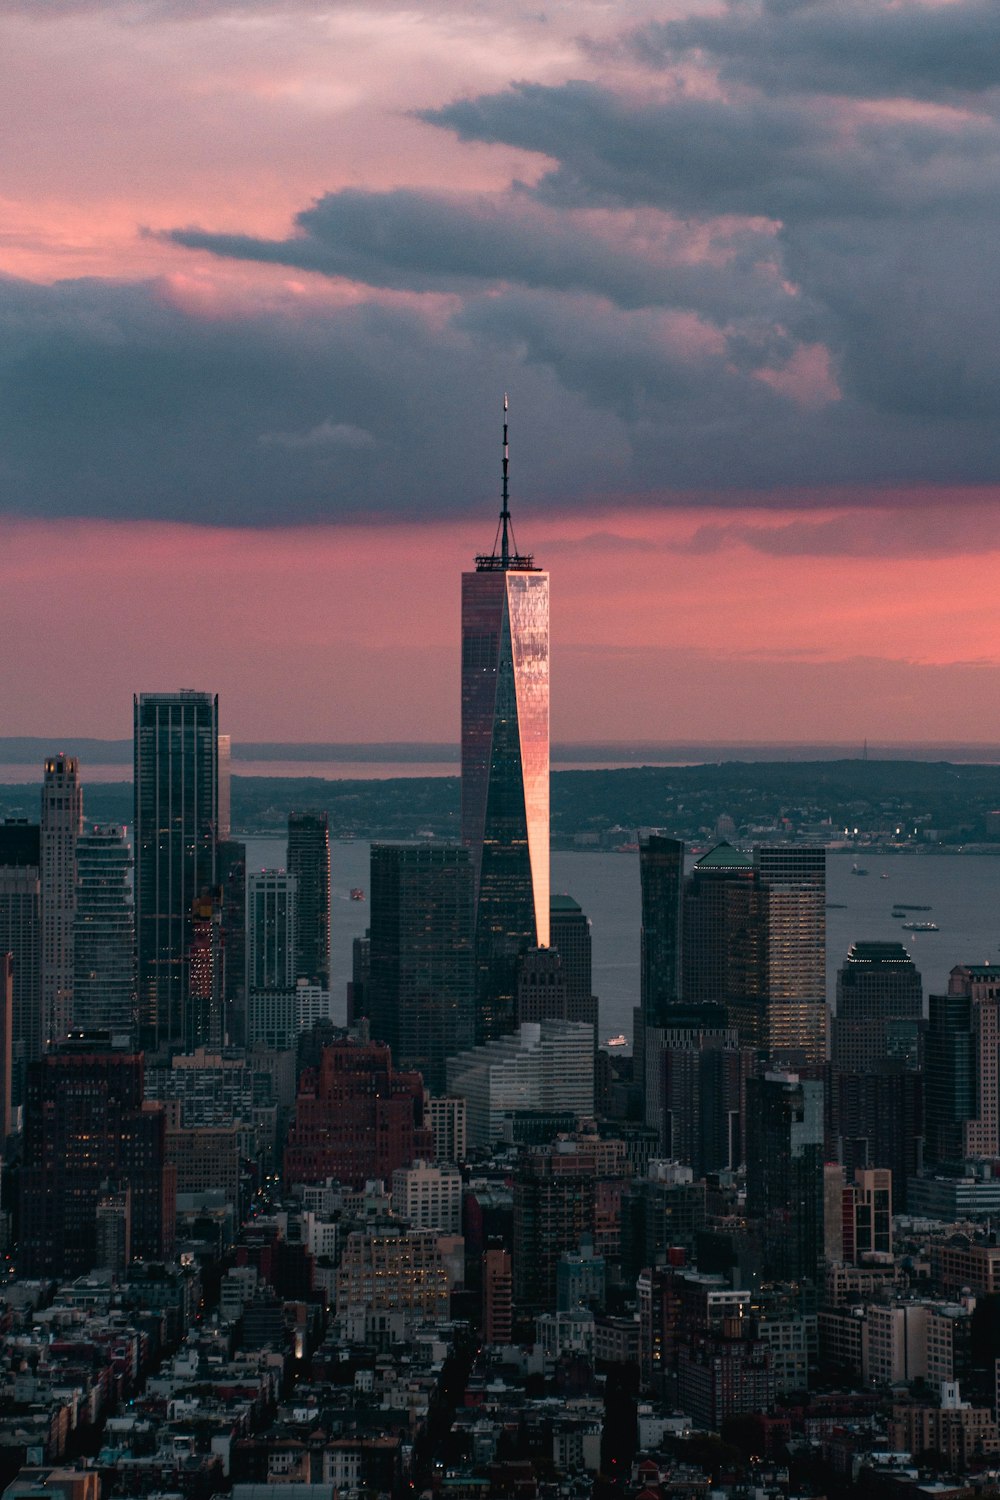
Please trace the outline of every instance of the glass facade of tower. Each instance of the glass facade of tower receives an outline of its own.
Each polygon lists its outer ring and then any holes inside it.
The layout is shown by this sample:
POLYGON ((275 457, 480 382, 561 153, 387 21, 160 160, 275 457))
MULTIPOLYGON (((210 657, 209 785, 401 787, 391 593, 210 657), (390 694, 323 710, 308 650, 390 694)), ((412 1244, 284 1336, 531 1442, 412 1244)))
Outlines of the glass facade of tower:
POLYGON ((193 929, 193 908, 196 898, 216 884, 216 844, 218 825, 218 698, 206 693, 185 690, 170 694, 143 694, 134 700, 135 883, 140 1044, 146 1052, 181 1051, 198 1044, 189 1025, 187 967, 193 929))
POLYGON ((517 955, 526 948, 549 945, 549 574, 533 568, 529 557, 478 558, 476 572, 462 575, 462 836, 472 855, 476 899, 477 1041, 484 1041, 513 1029, 517 955))
POLYGON ((95 826, 84 832, 77 843, 77 889, 74 928, 74 1026, 83 1030, 106 1029, 116 1033, 131 1032, 135 1022, 134 912, 129 878, 132 865, 132 853, 120 826, 95 826))

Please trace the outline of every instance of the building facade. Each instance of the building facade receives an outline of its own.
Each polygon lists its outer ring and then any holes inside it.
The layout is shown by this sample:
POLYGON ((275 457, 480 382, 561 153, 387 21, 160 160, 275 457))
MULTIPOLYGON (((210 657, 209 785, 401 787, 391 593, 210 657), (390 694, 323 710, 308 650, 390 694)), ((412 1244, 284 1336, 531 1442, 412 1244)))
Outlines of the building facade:
POLYGON ((40 867, 42 936, 41 971, 43 1036, 48 1043, 62 1039, 72 1026, 74 966, 73 945, 77 880, 76 846, 83 827, 83 799, 77 758, 60 754, 44 761, 41 798, 40 867))
POLYGON ((194 903, 204 890, 216 885, 216 847, 219 823, 218 760, 218 697, 190 689, 174 693, 140 695, 134 699, 134 815, 138 1009, 141 1046, 150 1054, 189 1049, 197 1044, 188 1010, 188 968, 194 903))
POLYGON ((329 822, 327 812, 290 812, 288 823, 287 867, 297 884, 297 919, 295 943, 294 977, 328 990, 330 978, 330 894, 331 888, 329 822))
POLYGON ((77 888, 73 935, 74 963, 73 996, 73 1025, 81 1030, 105 1029, 115 1033, 132 1033, 136 1020, 135 929, 131 884, 132 854, 121 825, 104 826, 94 825, 86 829, 76 844, 77 888))
POLYGON ((525 947, 549 945, 549 577, 512 545, 507 482, 507 429, 504 421, 503 506, 494 552, 477 557, 475 571, 463 574, 461 617, 462 840, 473 856, 477 979, 477 1041, 484 1041, 513 1030, 516 955, 525 947))

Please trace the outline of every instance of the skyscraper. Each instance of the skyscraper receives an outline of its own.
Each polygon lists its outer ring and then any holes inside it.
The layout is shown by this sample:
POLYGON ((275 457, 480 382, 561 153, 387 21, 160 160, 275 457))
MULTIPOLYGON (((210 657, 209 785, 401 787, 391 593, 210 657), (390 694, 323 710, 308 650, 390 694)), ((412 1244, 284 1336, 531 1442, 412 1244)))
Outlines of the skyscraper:
POLYGON ((42 1050, 41 963, 40 831, 38 825, 18 820, 5 820, 0 826, 0 953, 11 952, 13 973, 12 1026, 13 1032, 13 1098, 18 1105, 23 1099, 24 1070, 27 1063, 40 1056, 42 1050))
POLYGON ((247 879, 246 951, 247 1042, 283 1047, 292 1047, 296 1030, 295 963, 297 920, 297 880, 284 870, 252 871, 247 879))
POLYGON ((818 1282, 824 1246, 824 1152, 823 1083, 816 1081, 800 1081, 795 1074, 770 1073, 747 1081, 747 1214, 760 1224, 766 1275, 778 1280, 818 1282))
POLYGON ((472 870, 469 850, 458 846, 373 844, 371 851, 370 983, 367 996, 372 1037, 388 1044, 399 1068, 420 1071, 430 1092, 441 1093, 445 1088, 447 1059, 471 1046, 474 1039, 474 982, 472 932, 472 870))
POLYGON ((634 1071, 643 1094, 646 1123, 662 1132, 663 1105, 661 1052, 668 1029, 685 1023, 680 1013, 682 970, 681 966, 682 908, 685 846, 683 842, 655 832, 640 835, 639 847, 642 919, 640 946, 640 1005, 634 1025, 634 1071))
POLYGON ((925 1071, 926 1157, 928 1164, 957 1163, 971 1157, 995 1158, 1000 1150, 1000 1095, 998 1091, 998 1055, 1000 1051, 1000 965, 958 965, 950 972, 947 995, 930 995, 925 1071))
POLYGON ((76 845, 77 889, 74 928, 73 1027, 86 1030, 103 1029, 116 1033, 131 1033, 135 1024, 136 990, 134 948, 135 937, 134 912, 129 877, 132 866, 132 854, 121 826, 95 826, 85 829, 76 845))
POLYGON ((83 826, 83 803, 77 758, 60 754, 45 760, 41 798, 40 867, 42 936, 41 973, 43 1039, 50 1043, 64 1037, 71 1027, 73 1016, 73 925, 76 894, 76 845, 83 826))
POLYGON ((764 977, 765 1005, 763 1034, 757 1039, 771 1057, 822 1064, 826 1061, 827 1014, 826 995, 826 856, 824 848, 778 846, 758 848, 755 855, 755 866, 764 895, 767 938, 764 977))
POLYGON ((295 953, 295 978, 305 978, 312 984, 329 989, 330 973, 330 853, 328 813, 324 811, 316 813, 291 812, 288 819, 287 869, 297 880, 297 919, 295 953))
POLYGON ((921 977, 910 954, 901 942, 854 942, 837 977, 836 1012, 831 1024, 831 1061, 834 1068, 844 1072, 866 1072, 895 1057, 915 1068, 919 1065, 919 1045, 923 1011, 921 977))
POLYGON ((147 1052, 182 1051, 189 1045, 187 973, 195 899, 216 884, 216 844, 218 829, 218 696, 187 689, 176 693, 140 695, 134 699, 135 880, 140 1043, 147 1052))
POLYGON ((142 1056, 114 1050, 105 1034, 81 1034, 29 1065, 25 1105, 23 1163, 19 1181, 20 1203, 19 1270, 26 1276, 76 1277, 97 1264, 97 1209, 109 1191, 128 1193, 133 1254, 157 1261, 173 1251, 176 1172, 165 1162, 165 1122, 162 1110, 144 1102, 142 1056))
POLYGON ((576 901, 566 894, 553 894, 550 903, 550 944, 559 954, 567 995, 567 1018, 576 1021, 585 1021, 595 1026, 595 1039, 599 1016, 599 998, 592 993, 592 944, 590 920, 576 901))
POLYGON ((506 407, 505 401, 501 516, 492 554, 477 556, 475 570, 462 576, 462 839, 472 853, 475 900, 475 945, 477 976, 477 1041, 484 1041, 514 1029, 516 959, 524 948, 549 945, 549 575, 535 567, 532 556, 516 552, 510 523, 506 407))

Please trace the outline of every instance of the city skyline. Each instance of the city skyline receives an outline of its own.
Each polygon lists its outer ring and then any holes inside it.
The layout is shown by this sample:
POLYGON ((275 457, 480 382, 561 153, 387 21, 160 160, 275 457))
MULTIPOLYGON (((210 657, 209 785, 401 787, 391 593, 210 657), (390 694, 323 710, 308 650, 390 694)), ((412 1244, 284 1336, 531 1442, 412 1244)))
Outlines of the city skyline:
POLYGON ((753 4, 710 12, 702 0, 555 1, 542 9, 484 3, 324 7, 310 1, 73 0, 57 9, 18 0, 4 11, 0 62, 17 144, 0 169, 6 231, 0 254, 1 629, 9 649, 0 684, 12 733, 125 734, 128 722, 114 687, 198 680, 224 697, 236 737, 370 740, 457 737, 456 649, 444 588, 474 546, 495 494, 492 427, 500 392, 511 390, 518 517, 560 582, 552 603, 555 739, 716 738, 735 715, 749 738, 869 740, 1000 738, 1000 711, 989 688, 997 667, 1000 454, 993 419, 997 100, 988 68, 998 22, 982 0, 845 6, 753 4), (428 576, 441 579, 441 608, 420 614, 428 576), (212 598, 212 630, 179 600, 212 598))

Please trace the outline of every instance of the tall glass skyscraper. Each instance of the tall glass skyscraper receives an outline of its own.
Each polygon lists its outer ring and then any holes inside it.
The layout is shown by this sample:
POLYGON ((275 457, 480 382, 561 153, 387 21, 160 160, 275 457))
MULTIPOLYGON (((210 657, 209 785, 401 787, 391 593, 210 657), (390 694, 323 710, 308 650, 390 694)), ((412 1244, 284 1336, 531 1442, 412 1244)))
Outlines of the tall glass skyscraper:
POLYGON ((476 911, 477 1041, 482 1042, 515 1029, 516 956, 528 947, 549 945, 549 576, 514 547, 508 504, 508 450, 506 419, 504 425, 502 510, 493 552, 476 558, 475 570, 462 576, 462 838, 472 855, 476 911))
POLYGON ((311 984, 329 988, 330 978, 330 849, 328 812, 290 812, 288 821, 287 869, 297 880, 297 917, 294 977, 308 979, 311 984))
POLYGON ((115 1033, 132 1032, 135 1021, 134 914, 129 878, 132 863, 131 851, 121 826, 91 826, 78 838, 76 849, 78 882, 73 932, 74 942, 73 1023, 79 1030, 107 1029, 115 1033))
POLYGON ((40 858, 42 940, 41 967, 42 1001, 42 1034, 47 1045, 63 1039, 71 1027, 73 1016, 73 927, 76 892, 76 846, 83 827, 83 802, 77 758, 61 754, 45 759, 41 801, 40 858))
POLYGON ((216 845, 218 830, 218 697, 207 693, 184 689, 177 693, 143 694, 134 699, 135 884, 140 1045, 147 1052, 185 1051, 194 1041, 188 1021, 188 958, 193 932, 193 909, 196 898, 216 884, 216 845))

